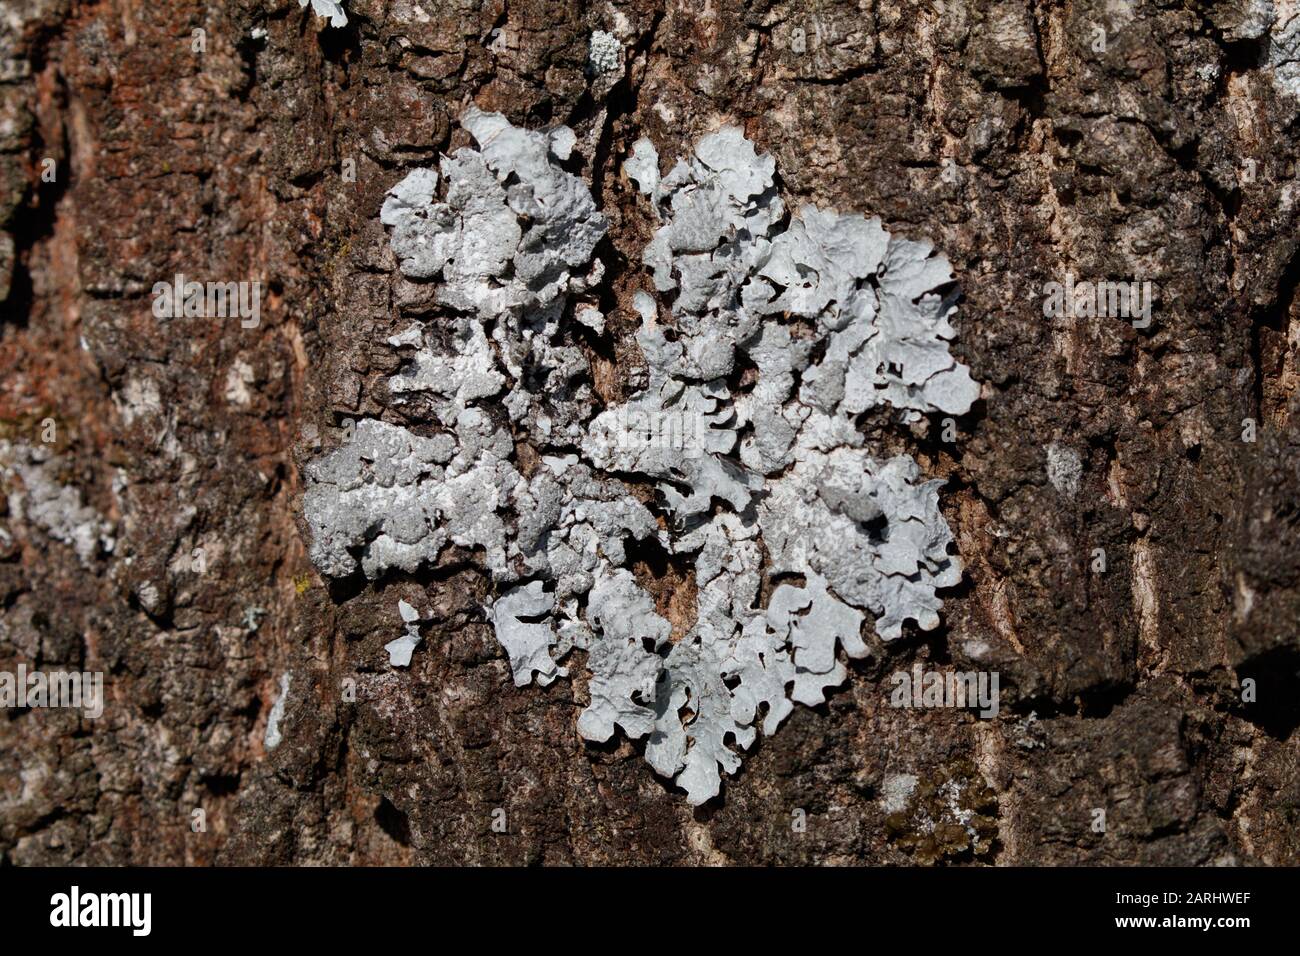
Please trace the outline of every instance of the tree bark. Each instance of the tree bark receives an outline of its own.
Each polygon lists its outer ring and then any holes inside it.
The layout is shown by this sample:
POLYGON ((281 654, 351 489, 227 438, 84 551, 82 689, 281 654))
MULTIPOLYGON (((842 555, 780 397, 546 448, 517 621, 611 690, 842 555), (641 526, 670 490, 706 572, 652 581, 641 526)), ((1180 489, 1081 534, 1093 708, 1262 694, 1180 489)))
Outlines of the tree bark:
MULTIPOLYGON (((612 2, 345 0, 349 24, 334 29, 291 0, 8 0, 0 29, 0 441, 110 529, 90 552, 30 509, 34 473, 6 469, 0 532, 0 666, 103 671, 107 703, 98 721, 67 710, 10 708, 0 720, 0 862, 17 864, 1300 863, 1300 634, 1300 459, 1296 100, 1245 3, 996 0, 612 2), (670 158, 727 122, 775 157, 783 199, 879 216, 892 233, 930 240, 950 258, 963 294, 954 349, 984 392, 947 442, 937 416, 911 429, 881 415, 872 437, 948 481, 940 496, 965 568, 962 586, 947 592, 941 630, 875 645, 825 707, 797 708, 778 734, 761 740, 717 799, 696 810, 648 768, 637 743, 584 744, 573 728, 588 695, 582 666, 547 688, 516 688, 484 610, 493 589, 479 556, 455 550, 429 571, 358 585, 323 580, 307 558, 300 472, 353 419, 404 420, 384 386, 399 360, 386 342, 428 304, 394 269, 378 207, 404 173, 468 142, 455 121, 469 102, 533 129, 564 122, 578 133, 574 164, 611 222, 604 244, 608 346, 591 373, 602 399, 618 400, 640 359, 631 295, 646 284, 640 253, 654 226, 620 166, 643 134, 670 158), (917 665, 1000 673, 1000 714, 890 707, 891 675, 917 665), (261 321, 155 318, 152 287, 176 276, 262 282, 261 321), (1148 280, 1155 290, 1151 324, 1043 315, 1044 288, 1071 278, 1148 280), (436 611, 408 671, 390 670, 383 645, 402 634, 397 599, 436 611), (594 29, 624 37, 623 75, 602 87, 586 66, 594 29), (264 738, 283 674, 291 675, 275 749, 264 738)), ((665 608, 691 586, 689 569, 637 567, 665 608)))

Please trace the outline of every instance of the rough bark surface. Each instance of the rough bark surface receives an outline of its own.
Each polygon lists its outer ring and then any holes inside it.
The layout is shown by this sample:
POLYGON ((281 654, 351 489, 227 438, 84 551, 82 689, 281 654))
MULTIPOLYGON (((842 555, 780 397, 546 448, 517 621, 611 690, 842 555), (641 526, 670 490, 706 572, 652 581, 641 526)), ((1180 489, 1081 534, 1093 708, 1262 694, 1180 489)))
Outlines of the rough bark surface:
MULTIPOLYGON (((742 2, 345 0, 350 24, 334 30, 291 0, 6 0, 0 22, 0 439, 36 448, 48 418, 58 427, 46 474, 111 523, 115 545, 86 556, 11 507, 0 516, 0 665, 104 671, 107 702, 98 721, 68 710, 10 709, 0 719, 0 862, 16 864, 704 863, 1299 864, 1300 520, 1298 101, 1278 83, 1248 3, 985 0, 742 2), (386 339, 429 310, 428 289, 399 278, 377 210, 406 171, 466 142, 455 121, 470 101, 532 128, 565 122, 579 133, 574 163, 607 215, 608 333, 592 357, 596 389, 615 402, 640 360, 630 296, 646 283, 639 256, 653 226, 620 164, 643 134, 671 158, 722 123, 735 123, 776 159, 783 197, 879 216, 893 233, 930 238, 950 257, 964 294, 955 349, 984 391, 949 443, 937 417, 907 428, 885 414, 867 423, 880 446, 914 451, 924 471, 949 479, 941 500, 967 570, 938 631, 876 646, 824 708, 798 708, 778 735, 761 741, 718 799, 695 810, 646 766, 635 743, 584 744, 574 731, 585 678, 517 690, 483 609, 492 585, 474 553, 447 554, 438 569, 364 585, 329 585, 307 561, 299 469, 362 416, 404 422, 384 383, 399 361, 386 339), (1074 276, 1149 279, 1157 290, 1152 324, 1043 317, 1043 286, 1074 276), (891 708, 891 674, 914 665, 1000 672, 1000 714, 891 708), (261 323, 153 317, 150 289, 175 275, 264 281, 261 323), (408 671, 391 670, 382 646, 402 633, 397 598, 436 610, 408 671), (626 75, 601 94, 585 64, 593 29, 622 32, 626 75), (1079 455, 1078 487, 1048 478, 1048 446, 1079 455), (263 743, 283 673, 292 674, 278 748, 263 743)), ((634 570, 677 624, 692 593, 691 569, 644 560, 634 570)))

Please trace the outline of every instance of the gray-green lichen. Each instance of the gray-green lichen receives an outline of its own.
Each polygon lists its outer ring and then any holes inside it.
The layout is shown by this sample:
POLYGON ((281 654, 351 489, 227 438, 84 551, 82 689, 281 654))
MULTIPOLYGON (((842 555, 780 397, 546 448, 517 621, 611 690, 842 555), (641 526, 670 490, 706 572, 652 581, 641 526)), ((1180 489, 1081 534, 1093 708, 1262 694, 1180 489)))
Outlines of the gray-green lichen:
POLYGON ((390 667, 409 667, 413 652, 423 640, 419 632, 420 613, 405 600, 399 600, 398 607, 400 616, 404 625, 404 635, 385 644, 385 650, 389 655, 390 667))
POLYGON ((330 26, 338 28, 346 25, 348 21, 341 2, 337 0, 299 0, 299 7, 306 8, 310 2, 313 13, 317 16, 329 18, 330 26))
POLYGON ((284 718, 291 685, 291 674, 287 672, 281 675, 279 682, 279 693, 269 713, 264 736, 264 745, 267 750, 271 750, 277 747, 282 741, 282 732, 279 724, 284 718))
POLYGON ((605 74, 617 72, 622 67, 622 43, 616 35, 602 30, 596 30, 590 35, 588 47, 588 63, 592 71, 598 74, 605 74))
POLYGON ((58 458, 48 446, 0 441, 0 474, 6 494, 9 513, 13 519, 39 528, 52 539, 72 548, 83 565, 87 565, 98 556, 113 552, 115 545, 114 526, 94 509, 86 504, 79 489, 60 479, 58 458))
POLYGON ((449 308, 493 321, 508 312, 519 318, 526 312, 556 313, 564 306, 564 296, 600 279, 599 265, 594 275, 587 273, 594 249, 608 228, 583 181, 560 166, 574 148, 574 133, 563 126, 547 134, 515 128, 501 116, 469 107, 460 123, 479 143, 479 149, 463 148, 440 162, 441 175, 446 181, 445 197, 438 199, 439 174, 431 169, 416 169, 390 191, 380 214, 382 224, 393 227, 392 246, 404 275, 414 279, 441 278, 439 300, 449 308))
POLYGON ((490 615, 518 685, 551 683, 572 647, 585 649, 591 701, 577 722, 585 739, 646 738, 646 759, 698 804, 716 795, 760 730, 771 735, 797 703, 814 705, 848 677, 843 659, 868 653, 861 631, 869 617, 881 639, 897 638, 908 620, 928 630, 939 623, 937 590, 957 583, 962 572, 937 500, 941 480, 924 481, 911 457, 873 458, 855 421, 859 412, 890 404, 908 422, 927 412, 965 413, 979 389, 950 352, 954 291, 951 267, 926 244, 891 237, 878 220, 805 206, 789 218, 775 184, 775 164, 734 128, 708 135, 664 176, 649 141, 638 141, 624 168, 650 200, 659 225, 643 256, 654 288, 671 306, 642 291, 632 303, 643 321, 637 339, 648 365, 642 386, 621 405, 599 409, 575 330, 604 328, 604 315, 583 297, 602 279, 595 248, 607 227, 584 182, 561 167, 574 143, 571 130, 527 131, 471 107, 461 121, 479 145, 410 174, 391 190, 380 213, 402 273, 414 281, 435 283, 440 315, 388 339, 405 360, 388 384, 395 401, 428 420, 428 435, 378 421, 361 422, 351 442, 309 465, 305 506, 315 564, 327 575, 367 574, 434 563, 448 544, 480 549, 499 588, 490 615), (631 540, 649 541, 693 567, 698 600, 695 626, 676 644, 650 596, 625 565, 631 540), (539 452, 525 477, 515 457, 518 434, 539 452), (779 584, 762 607, 763 582, 778 574, 801 575, 803 584, 779 584), (658 492, 650 507, 630 487, 648 481, 658 492))

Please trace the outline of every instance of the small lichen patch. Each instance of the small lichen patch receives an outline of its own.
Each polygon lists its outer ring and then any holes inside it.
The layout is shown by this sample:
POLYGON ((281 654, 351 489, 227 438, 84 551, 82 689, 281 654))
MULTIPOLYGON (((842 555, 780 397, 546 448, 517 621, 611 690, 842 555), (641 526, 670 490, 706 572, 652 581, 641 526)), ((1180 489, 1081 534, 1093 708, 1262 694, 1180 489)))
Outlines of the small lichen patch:
POLYGON ((617 72, 622 66, 622 45, 618 37, 611 33, 601 30, 595 30, 589 39, 588 52, 588 63, 593 72, 600 74, 617 72))
POLYGON ((342 4, 339 0, 298 0, 300 7, 305 8, 310 4, 314 14, 319 17, 329 18, 331 26, 337 28, 346 26, 348 20, 342 4))
POLYGON ((291 674, 287 672, 281 675, 279 682, 279 694, 270 711, 264 737, 264 746, 269 751, 278 746, 282 740, 282 735, 280 724, 284 717, 291 683, 291 674))
POLYGON ((918 783, 918 778, 912 774, 891 774, 886 777, 882 786, 879 803, 886 814, 894 814, 903 812, 907 808, 908 802, 918 783))
POLYGON ((1263 0, 1247 17, 1238 29, 1246 35, 1253 36, 1263 32, 1262 28, 1266 22, 1268 27, 1264 59, 1275 84, 1280 90, 1294 98, 1300 99, 1300 10, 1295 10, 1292 0, 1281 0, 1276 4, 1263 0), (1286 15, 1278 17, 1279 8, 1284 8, 1286 15))
POLYGON ((930 865, 961 857, 986 858, 991 854, 998 832, 996 795, 970 761, 960 761, 918 781, 911 775, 899 775, 910 779, 911 791, 904 797, 902 783, 896 783, 888 800, 886 830, 895 844, 910 852, 919 863, 930 865))
POLYGON ((54 540, 71 547, 84 566, 101 554, 111 553, 115 548, 114 525, 85 503, 80 490, 63 482, 59 475, 58 459, 49 447, 0 441, 0 473, 7 496, 9 512, 18 521, 34 525, 54 540))
POLYGON ((390 667, 408 667, 414 651, 422 641, 419 629, 420 614, 414 607, 404 600, 399 600, 398 607, 400 616, 404 624, 405 632, 402 636, 387 643, 384 648, 388 652, 390 667))
POLYGON ((1077 494, 1083 471, 1083 464, 1079 452, 1068 446, 1053 443, 1046 446, 1046 470, 1049 481, 1058 492, 1068 497, 1072 498, 1077 494))

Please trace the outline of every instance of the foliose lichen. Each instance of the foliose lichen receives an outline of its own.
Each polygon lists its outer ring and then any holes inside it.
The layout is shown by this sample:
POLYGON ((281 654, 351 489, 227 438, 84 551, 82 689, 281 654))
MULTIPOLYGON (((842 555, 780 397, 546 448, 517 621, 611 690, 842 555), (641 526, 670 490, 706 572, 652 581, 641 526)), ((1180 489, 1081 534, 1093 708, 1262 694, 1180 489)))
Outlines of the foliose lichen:
POLYGON ((346 26, 348 20, 340 0, 298 0, 300 7, 305 8, 310 4, 314 14, 319 17, 326 17, 330 19, 330 26, 337 28, 346 26))
POLYGON ((577 722, 584 739, 647 738, 646 760, 698 804, 716 795, 760 730, 772 735, 797 703, 816 705, 848 676, 842 658, 867 654, 862 628, 869 617, 882 640, 899 637, 907 620, 930 630, 939 623, 937 590, 958 583, 961 571, 938 501, 939 480, 925 480, 909 455, 880 460, 869 453, 856 416, 884 404, 910 422, 926 412, 965 413, 979 389, 950 351, 955 293, 950 265, 927 244, 893 237, 874 219, 805 206, 789 217, 775 185, 775 163, 733 127, 708 135, 664 176, 651 143, 638 141, 624 169, 648 198, 659 225, 643 254, 654 288, 671 306, 642 291, 635 298, 645 383, 621 405, 599 409, 578 329, 602 330, 605 318, 586 296, 602 279, 595 250, 607 227, 584 182, 561 167, 575 141, 571 130, 527 131, 471 107, 461 121, 479 144, 410 174, 391 191, 380 212, 401 270, 411 280, 436 283, 440 315, 388 339, 407 359, 388 384, 395 401, 426 415, 428 435, 379 421, 361 422, 351 441, 308 466, 305 511, 313 536, 311 556, 323 574, 379 574, 435 562, 449 544, 482 550, 499 593, 489 613, 518 685, 546 684, 568 672, 560 663, 574 646, 586 650, 590 703, 577 722), (695 572, 696 621, 679 641, 626 560, 628 541, 650 542, 695 572), (764 583, 779 575, 800 576, 803 583, 778 583, 763 607, 764 583), (528 470, 516 458, 520 435, 537 451, 528 470), (649 483, 658 492, 649 506, 632 488, 649 483))
POLYGON ((399 600, 398 605, 399 613, 404 625, 403 635, 385 644, 385 650, 389 655, 390 667, 409 667, 413 652, 423 640, 419 632, 420 611, 404 600, 399 600))

